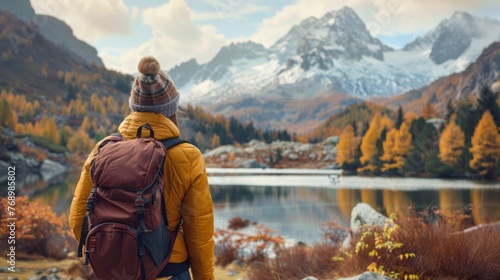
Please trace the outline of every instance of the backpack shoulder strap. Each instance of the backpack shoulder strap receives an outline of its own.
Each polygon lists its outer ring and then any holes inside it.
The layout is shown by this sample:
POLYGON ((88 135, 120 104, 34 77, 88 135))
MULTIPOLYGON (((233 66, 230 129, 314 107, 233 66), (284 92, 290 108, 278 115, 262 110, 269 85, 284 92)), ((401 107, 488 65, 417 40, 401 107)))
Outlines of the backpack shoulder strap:
POLYGON ((162 143, 166 150, 167 150, 173 147, 182 143, 188 143, 190 142, 186 140, 178 137, 174 137, 176 138, 171 138, 159 141, 162 143))
MULTIPOLYGON (((166 150, 167 150, 177 145, 184 143, 190 143, 189 141, 178 137, 174 137, 176 138, 163 139, 165 140, 158 141, 162 143, 166 150)), ((111 136, 121 138, 123 138, 120 133, 116 133, 118 132, 108 135, 111 136)))

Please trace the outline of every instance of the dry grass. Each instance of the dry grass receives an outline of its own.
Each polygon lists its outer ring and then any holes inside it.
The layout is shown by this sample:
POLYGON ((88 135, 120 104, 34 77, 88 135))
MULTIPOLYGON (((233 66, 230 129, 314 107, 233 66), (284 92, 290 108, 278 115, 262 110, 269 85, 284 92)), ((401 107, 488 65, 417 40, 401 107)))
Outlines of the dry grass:
POLYGON ((328 225, 323 230, 324 241, 312 247, 303 246, 282 250, 274 260, 269 260, 261 265, 253 268, 248 273, 249 279, 300 279, 311 275, 320 279, 353 276, 369 270, 399 279, 412 276, 421 279, 477 279, 486 280, 500 279, 500 231, 492 227, 485 227, 470 231, 463 232, 464 227, 470 224, 470 217, 459 213, 444 213, 434 208, 418 214, 411 210, 403 218, 395 219, 397 226, 393 228, 389 227, 382 229, 366 227, 363 233, 352 236, 351 245, 348 249, 341 249, 339 239, 334 235, 343 233, 335 224, 328 225))
POLYGON ((243 218, 239 216, 231 218, 228 222, 228 228, 231 230, 237 230, 242 229, 248 227, 250 223, 249 220, 243 218))
POLYGON ((279 252, 281 249, 284 242, 283 238, 279 236, 275 236, 273 231, 260 225, 256 225, 256 234, 250 235, 244 234, 236 231, 228 230, 217 230, 215 233, 216 246, 215 244, 215 264, 224 267, 226 266, 235 260, 237 260, 243 263, 249 263, 265 261, 270 254, 279 252))
POLYGON ((335 267, 336 264, 332 261, 332 257, 338 254, 338 248, 333 246, 330 244, 323 243, 312 247, 304 246, 298 246, 282 250, 276 257, 274 260, 266 262, 252 269, 248 273, 249 279, 260 279, 264 280, 285 279, 302 279, 308 276, 314 276, 320 279, 328 276, 335 267))

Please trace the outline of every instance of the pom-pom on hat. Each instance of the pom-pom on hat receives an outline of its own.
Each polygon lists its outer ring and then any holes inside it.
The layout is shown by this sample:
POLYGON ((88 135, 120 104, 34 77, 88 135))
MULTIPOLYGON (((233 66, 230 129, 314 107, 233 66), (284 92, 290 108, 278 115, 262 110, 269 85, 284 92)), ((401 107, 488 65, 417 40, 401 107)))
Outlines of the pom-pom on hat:
POLYGON ((146 112, 153 112, 160 113, 167 117, 169 117, 175 114, 178 108, 179 96, 174 83, 170 76, 166 72, 162 70, 159 62, 153 56, 146 56, 141 59, 138 65, 138 69, 139 73, 133 82, 132 86, 131 95, 129 99, 129 106, 133 111, 146 112))

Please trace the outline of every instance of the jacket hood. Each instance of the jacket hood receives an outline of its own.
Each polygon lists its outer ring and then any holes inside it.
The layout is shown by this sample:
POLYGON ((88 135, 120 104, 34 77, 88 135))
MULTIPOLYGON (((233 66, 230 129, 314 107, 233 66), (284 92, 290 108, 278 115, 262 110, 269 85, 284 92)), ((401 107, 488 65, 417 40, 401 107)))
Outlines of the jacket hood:
MULTIPOLYGON (((172 138, 180 136, 180 132, 176 125, 172 121, 161 114, 152 112, 133 112, 125 118, 119 127, 119 131, 123 138, 131 139, 136 138, 137 129, 142 125, 146 123, 149 123, 153 129, 154 133, 154 139, 160 140, 172 138)), ((142 133, 142 137, 148 137, 150 132, 146 129, 143 129, 142 133)))

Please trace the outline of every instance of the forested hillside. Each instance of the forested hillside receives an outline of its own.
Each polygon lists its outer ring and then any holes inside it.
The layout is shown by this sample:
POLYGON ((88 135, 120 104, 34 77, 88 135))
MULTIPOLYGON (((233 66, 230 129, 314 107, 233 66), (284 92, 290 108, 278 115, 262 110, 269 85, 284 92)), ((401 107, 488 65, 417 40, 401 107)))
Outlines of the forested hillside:
MULTIPOLYGON (((132 76, 123 74, 77 60, 72 56, 37 33, 36 26, 20 21, 17 17, 6 12, 0 12, 0 48, 1 52, 0 77, 0 120, 1 138, 0 161, 7 162, 14 161, 31 162, 30 168, 36 169, 47 158, 66 164, 68 160, 81 165, 81 159, 69 155, 86 155, 97 141, 116 130, 124 116, 130 112, 128 101, 132 76)), ((266 132, 255 129, 251 123, 244 124, 233 118, 227 119, 221 116, 213 116, 198 108, 188 106, 180 118, 183 135, 202 149, 209 148, 223 144, 244 143, 256 137, 266 141, 274 139, 291 139, 286 131, 274 132, 266 132)))
POLYGON ((434 118, 425 114, 426 109, 420 117, 412 112, 405 114, 400 106, 395 119, 389 114, 378 111, 371 118, 368 127, 359 133, 356 122, 347 124, 343 127, 338 146, 337 164, 348 172, 370 175, 379 175, 400 176, 404 175, 425 176, 454 177, 470 176, 474 177, 497 178, 500 174, 500 107, 498 101, 499 93, 493 91, 488 87, 483 87, 477 100, 462 99, 456 106, 448 102, 447 110, 442 119, 434 118))

